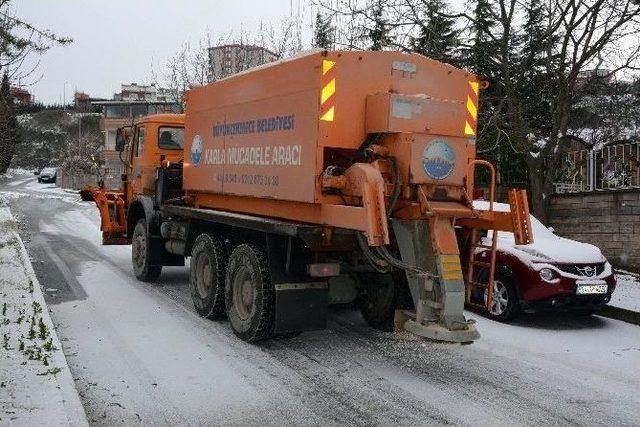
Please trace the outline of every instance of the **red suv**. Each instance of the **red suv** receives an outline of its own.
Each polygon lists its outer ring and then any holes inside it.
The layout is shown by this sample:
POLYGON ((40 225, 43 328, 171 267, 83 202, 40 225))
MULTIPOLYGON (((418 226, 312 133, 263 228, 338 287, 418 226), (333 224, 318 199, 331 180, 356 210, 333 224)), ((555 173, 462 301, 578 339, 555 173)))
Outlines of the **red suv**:
MULTIPOLYGON (((616 285, 612 267, 596 246, 560 237, 531 215, 534 243, 526 245, 516 245, 513 234, 506 232, 497 232, 496 270, 494 284, 494 295, 488 315, 497 320, 508 320, 517 316, 521 311, 532 312, 551 309, 570 311, 580 314, 592 314, 609 302, 616 285)), ((472 295, 472 301, 482 304, 485 300, 484 290, 476 289, 472 295)), ((489 258, 488 249, 477 248, 475 256, 476 262, 489 258)), ((489 203, 484 201, 474 201, 474 208, 480 210, 489 210, 489 203)), ((494 203, 494 210, 509 211, 509 204, 494 203)), ((481 270, 475 280, 486 281, 487 272, 481 270)), ((481 243, 490 245, 493 237, 490 231, 481 243)))

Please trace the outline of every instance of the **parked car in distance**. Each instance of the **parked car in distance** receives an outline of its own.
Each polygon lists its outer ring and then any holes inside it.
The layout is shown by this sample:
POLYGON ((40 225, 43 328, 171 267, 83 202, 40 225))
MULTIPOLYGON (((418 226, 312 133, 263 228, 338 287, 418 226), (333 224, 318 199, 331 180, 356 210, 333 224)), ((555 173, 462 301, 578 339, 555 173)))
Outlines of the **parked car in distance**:
POLYGON ((38 178, 38 182, 43 183, 55 183, 57 178, 57 168, 51 167, 46 167, 41 170, 39 175, 38 178))
MULTIPOLYGON (((497 247, 493 297, 488 315, 492 318, 503 321, 515 318, 521 312, 534 312, 548 310, 561 310, 586 315, 592 314, 609 302, 616 285, 611 265, 596 246, 557 236, 532 215, 530 216, 534 242, 526 245, 516 245, 513 233, 505 232, 497 232, 497 247)), ((472 302, 483 304, 486 298, 484 289, 474 289, 471 296, 472 302)), ((475 261, 487 261, 491 250, 484 248, 476 248, 475 253, 475 261)), ((474 201, 474 209, 489 210, 489 201, 474 201)), ((486 282, 487 270, 478 270, 476 281, 486 282)), ((493 236, 491 231, 482 238, 482 245, 491 245, 493 236)), ((509 204, 494 203, 494 210, 509 211, 509 204)), ((463 254, 463 262, 467 265, 469 256, 463 254)))

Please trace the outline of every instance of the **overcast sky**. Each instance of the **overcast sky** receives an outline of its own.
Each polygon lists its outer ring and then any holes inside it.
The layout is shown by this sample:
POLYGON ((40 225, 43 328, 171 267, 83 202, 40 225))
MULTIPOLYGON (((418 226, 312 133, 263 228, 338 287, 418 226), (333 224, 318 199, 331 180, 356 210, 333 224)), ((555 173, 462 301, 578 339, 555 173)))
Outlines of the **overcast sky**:
MULTIPOLYGON (((13 5, 17 16, 38 27, 48 29, 60 35, 73 38, 73 43, 64 47, 55 47, 42 55, 32 56, 31 61, 40 61, 39 69, 22 85, 36 82, 28 87, 38 100, 47 103, 62 103, 64 94, 67 101, 72 98, 74 90, 84 91, 95 97, 110 97, 119 90, 121 83, 151 83, 153 63, 157 74, 161 75, 159 68, 187 42, 195 44, 209 31, 215 39, 231 34, 256 34, 261 24, 265 27, 275 26, 291 16, 300 16, 304 42, 307 48, 310 44, 313 14, 310 10, 310 0, 14 0, 13 5)), ((460 6, 466 0, 449 0, 453 6, 460 6)))
POLYGON ((255 33, 262 22, 265 26, 276 25, 283 19, 288 18, 292 5, 295 13, 300 2, 304 21, 305 36, 310 37, 310 19, 305 0, 100 0, 16 0, 13 5, 18 16, 40 28, 47 28, 60 35, 74 38, 73 44, 63 47, 55 47, 36 59, 41 62, 36 74, 30 80, 42 76, 39 81, 29 88, 39 101, 50 103, 61 103, 64 91, 68 102, 76 88, 95 97, 110 97, 119 90, 120 83, 148 83, 151 78, 151 63, 162 64, 177 51, 186 40, 195 43, 209 31, 216 35, 245 32, 255 33))

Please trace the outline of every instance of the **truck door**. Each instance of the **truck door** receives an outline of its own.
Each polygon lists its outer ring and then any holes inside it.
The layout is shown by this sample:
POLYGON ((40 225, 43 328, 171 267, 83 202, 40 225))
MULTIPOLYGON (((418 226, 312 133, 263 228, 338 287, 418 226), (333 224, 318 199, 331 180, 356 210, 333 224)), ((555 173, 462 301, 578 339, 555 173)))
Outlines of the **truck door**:
POLYGON ((141 194, 146 186, 144 182, 146 177, 144 172, 145 166, 145 142, 147 130, 145 125, 140 125, 135 127, 135 131, 133 140, 131 160, 131 173, 132 175, 131 180, 132 192, 134 195, 141 194))

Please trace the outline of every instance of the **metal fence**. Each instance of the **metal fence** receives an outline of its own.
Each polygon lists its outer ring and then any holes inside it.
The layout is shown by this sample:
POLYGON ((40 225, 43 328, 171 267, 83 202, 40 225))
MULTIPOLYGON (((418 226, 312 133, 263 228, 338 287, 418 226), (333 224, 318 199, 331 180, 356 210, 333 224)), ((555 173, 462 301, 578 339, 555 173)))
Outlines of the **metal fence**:
POLYGON ((596 150, 581 150, 569 152, 565 156, 559 178, 554 184, 554 193, 558 194, 595 191, 640 188, 640 142, 635 142, 608 145, 596 150))

